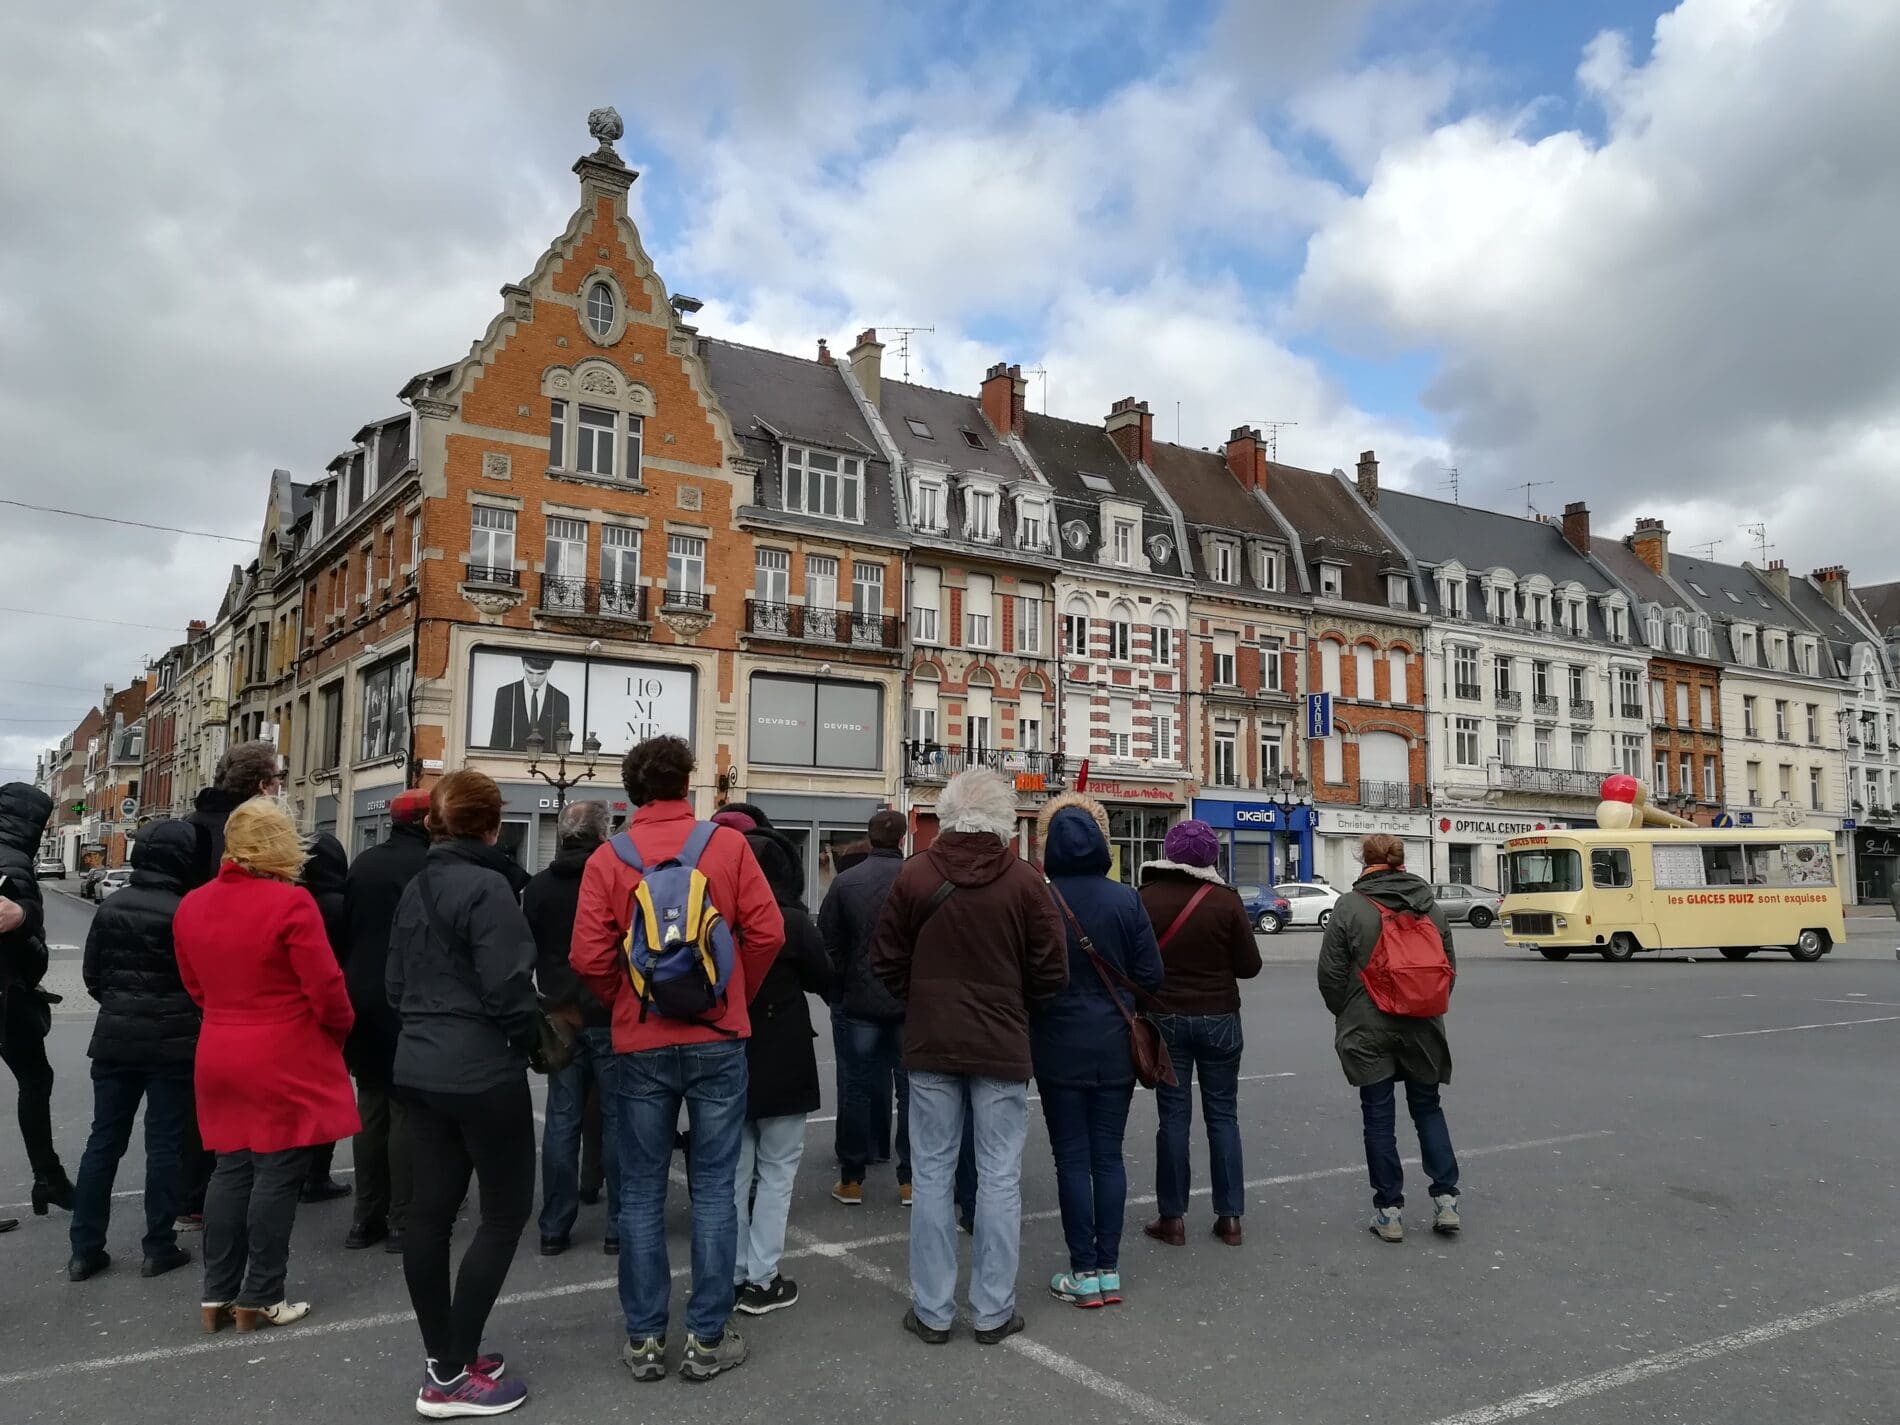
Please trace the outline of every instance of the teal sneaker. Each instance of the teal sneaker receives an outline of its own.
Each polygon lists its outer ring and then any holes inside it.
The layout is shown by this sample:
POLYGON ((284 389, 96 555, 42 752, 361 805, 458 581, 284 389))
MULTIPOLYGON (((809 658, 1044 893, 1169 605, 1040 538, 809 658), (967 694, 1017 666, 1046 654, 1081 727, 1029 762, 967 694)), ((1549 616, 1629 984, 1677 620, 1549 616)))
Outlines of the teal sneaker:
POLYGON ((1103 1304, 1108 1305, 1122 1304, 1123 1299, 1118 1271, 1098 1273, 1097 1280, 1103 1304))
POLYGON ((1077 1274, 1064 1272, 1051 1277, 1050 1292, 1057 1299, 1085 1309, 1099 1308, 1104 1305, 1098 1275, 1094 1273, 1077 1274))

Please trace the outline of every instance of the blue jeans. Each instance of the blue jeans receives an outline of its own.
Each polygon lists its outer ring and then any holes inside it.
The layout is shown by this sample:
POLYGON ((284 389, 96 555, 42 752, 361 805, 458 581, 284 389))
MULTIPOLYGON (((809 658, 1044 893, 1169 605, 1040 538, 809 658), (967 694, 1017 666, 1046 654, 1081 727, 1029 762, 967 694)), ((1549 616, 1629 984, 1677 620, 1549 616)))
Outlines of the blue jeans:
POLYGON ((91 1067, 95 1103, 93 1124, 78 1172, 70 1230, 71 1252, 77 1257, 101 1250, 105 1246, 115 1174, 129 1143, 142 1097, 145 1103, 145 1232, 141 1247, 146 1258, 162 1253, 176 1244, 174 1222, 185 1191, 183 1153, 193 1110, 192 1065, 153 1070, 94 1062, 91 1067))
MULTIPOLYGON (((1368 1169, 1376 1208, 1404 1207, 1402 1166, 1396 1140, 1394 1089, 1399 1080, 1389 1079, 1360 1088, 1368 1169)), ((1407 1103, 1419 1140, 1423 1164, 1430 1179, 1430 1194, 1457 1196, 1459 1172, 1436 1084, 1405 1083, 1407 1103)))
POLYGON ((1199 1072, 1201 1104, 1208 1144, 1214 1209, 1217 1216, 1240 1216, 1245 1212, 1241 1138, 1237 1118, 1238 1073, 1243 1041, 1238 1013, 1205 1016, 1156 1015, 1178 1078, 1178 1087, 1157 1086, 1156 1191, 1159 1216, 1175 1218, 1184 1216, 1191 1188, 1190 1153, 1193 1079, 1199 1072))
POLYGON ((968 1095, 969 1116, 973 1119, 978 1180, 969 1302, 976 1329, 991 1329, 1009 1321, 1014 1312, 1021 1225, 1020 1175, 1027 1121, 1027 1083, 916 1071, 910 1073, 912 1158, 915 1172, 910 1231, 910 1264, 913 1310, 924 1326, 947 1330, 954 1318, 958 1255, 954 1200, 956 1169, 968 1095))
POLYGON ((863 1183, 867 1166, 884 1155, 878 1149, 889 1142, 889 1124, 893 1092, 896 1100, 897 1179, 900 1184, 911 1182, 908 1085, 901 1063, 903 1028, 902 1021, 883 1022, 844 1017, 837 1051, 845 1074, 838 1123, 840 1178, 843 1183, 863 1183))
POLYGON ((733 1308, 737 1224, 734 1188, 747 1102, 748 1076, 745 1041, 735 1040, 664 1047, 618 1056, 614 1076, 621 1185, 619 1291, 629 1339, 666 1336, 671 1280, 663 1221, 680 1104, 686 1104, 691 1134, 688 1181, 692 1210, 692 1281, 686 1316, 687 1331, 704 1343, 719 1339, 733 1308))
POLYGON ((580 1206, 579 1166, 586 1087, 590 1077, 597 1079, 601 1117, 602 1165, 608 1203, 607 1240, 617 1239, 620 1200, 614 1083, 616 1061, 610 1027, 591 1027, 580 1030, 575 1058, 565 1069, 549 1077, 542 1147, 542 1205, 538 1227, 543 1238, 567 1238, 572 1231, 580 1206))
POLYGON ((1127 1189, 1123 1142, 1134 1084, 1080 1088, 1038 1082, 1055 1164, 1062 1223, 1073 1273, 1117 1272, 1127 1189))
POLYGON ((793 1187, 804 1146, 807 1115, 799 1114, 745 1121, 735 1177, 736 1243, 735 1287, 748 1283, 763 1287, 774 1281, 783 1252, 793 1187))

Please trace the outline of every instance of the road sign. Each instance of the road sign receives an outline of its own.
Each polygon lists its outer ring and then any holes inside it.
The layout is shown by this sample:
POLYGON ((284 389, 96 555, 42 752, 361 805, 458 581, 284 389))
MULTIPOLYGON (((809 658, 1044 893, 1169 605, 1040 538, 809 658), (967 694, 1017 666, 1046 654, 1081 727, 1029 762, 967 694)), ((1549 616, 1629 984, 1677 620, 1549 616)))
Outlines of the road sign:
POLYGON ((1856 830, 1858 827, 1857 819, 1849 817, 1843 819, 1842 824, 1843 830, 1856 830))
POLYGON ((1306 696, 1306 736, 1311 739, 1322 739, 1330 737, 1333 732, 1333 695, 1329 693, 1314 693, 1306 696))
POLYGON ((136 818, 139 806, 137 799, 132 797, 125 797, 120 804, 120 819, 129 821, 136 818))
POLYGON ((1747 827, 1752 827, 1754 824, 1754 814, 1751 812, 1744 812, 1739 815, 1738 821, 1740 826, 1747 827))
POLYGON ((1717 828, 1731 828, 1735 826, 1735 820, 1732 814, 1726 813, 1719 813, 1714 816, 1712 824, 1717 828))

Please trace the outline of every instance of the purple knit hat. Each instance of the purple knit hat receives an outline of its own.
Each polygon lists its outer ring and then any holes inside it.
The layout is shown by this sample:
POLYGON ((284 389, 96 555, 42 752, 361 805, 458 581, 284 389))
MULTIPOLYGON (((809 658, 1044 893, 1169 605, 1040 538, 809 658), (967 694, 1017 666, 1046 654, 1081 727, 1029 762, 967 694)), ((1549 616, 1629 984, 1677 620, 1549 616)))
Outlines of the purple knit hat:
POLYGON ((1165 834, 1163 845, 1164 856, 1169 860, 1181 865, 1205 868, 1215 866, 1219 855, 1219 842, 1214 830, 1204 821, 1189 819, 1180 822, 1169 828, 1165 834))

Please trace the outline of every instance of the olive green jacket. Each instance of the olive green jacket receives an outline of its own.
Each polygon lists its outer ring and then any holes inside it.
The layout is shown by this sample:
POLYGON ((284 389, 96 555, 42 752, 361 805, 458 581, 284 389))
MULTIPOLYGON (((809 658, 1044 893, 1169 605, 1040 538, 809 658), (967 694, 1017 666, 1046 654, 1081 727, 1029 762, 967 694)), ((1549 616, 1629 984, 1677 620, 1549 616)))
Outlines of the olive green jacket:
POLYGON ((1318 964, 1318 984, 1323 999, 1336 1020, 1335 1047, 1349 1084, 1360 1087, 1396 1077, 1427 1084, 1450 1083, 1452 1060, 1442 1018, 1424 1019, 1387 1015, 1373 1003, 1360 977, 1376 946, 1383 920, 1375 903, 1428 915, 1440 931, 1448 958, 1456 968, 1452 933, 1428 883, 1406 870, 1383 870, 1364 874, 1336 904, 1325 929, 1318 964))

